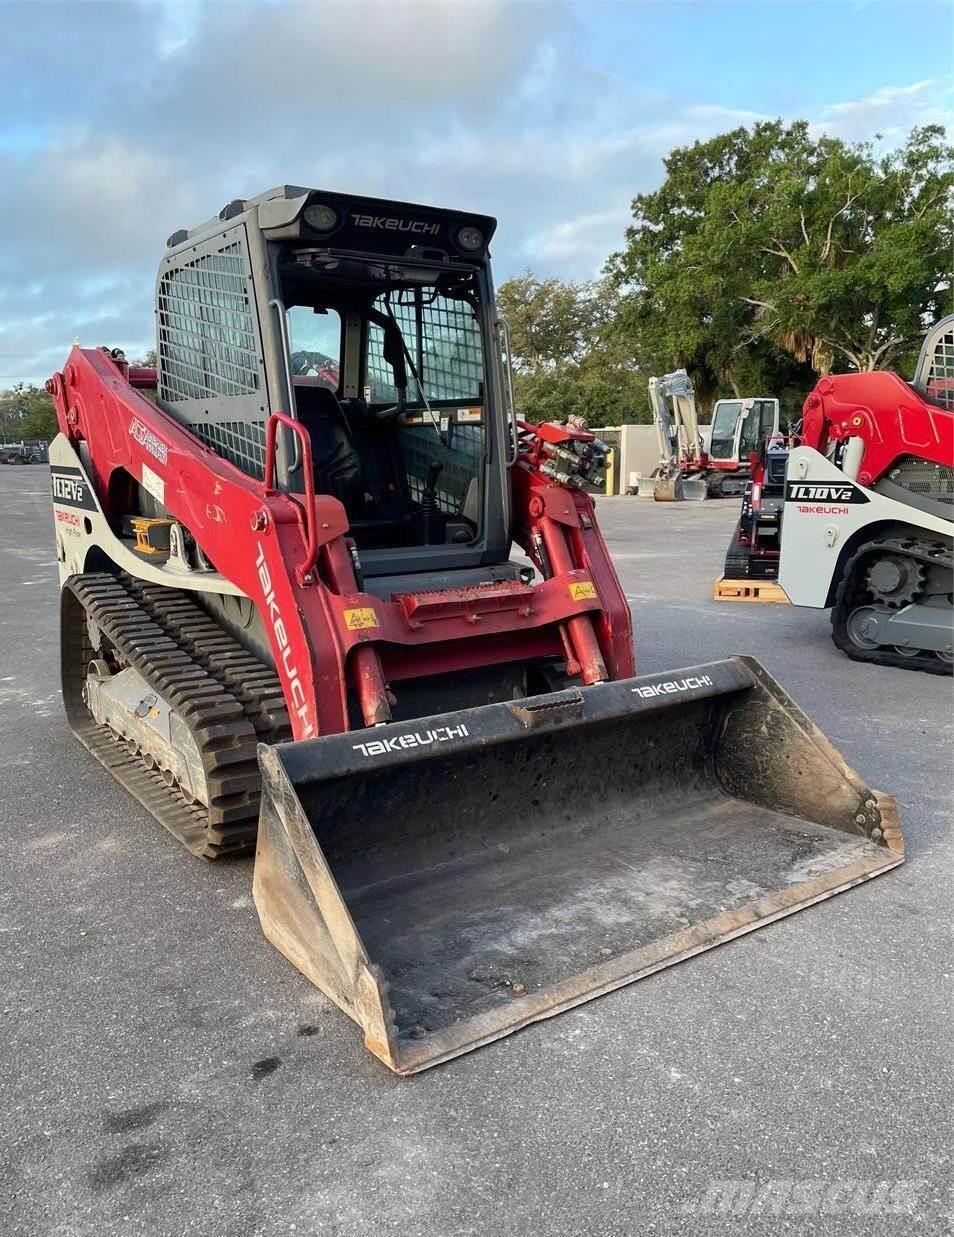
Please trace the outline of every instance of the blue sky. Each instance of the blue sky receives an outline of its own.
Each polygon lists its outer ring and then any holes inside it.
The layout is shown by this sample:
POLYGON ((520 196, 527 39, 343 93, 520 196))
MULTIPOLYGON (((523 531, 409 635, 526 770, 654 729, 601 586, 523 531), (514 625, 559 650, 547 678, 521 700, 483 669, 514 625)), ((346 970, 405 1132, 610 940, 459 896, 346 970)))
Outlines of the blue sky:
POLYGON ((806 118, 819 129, 850 139, 896 143, 913 124, 950 121, 954 8, 950 3, 817 1, 571 3, 558 0, 315 0, 307 5, 279 0, 131 0, 121 3, 0 2, 0 151, 4 168, 0 238, 0 387, 19 379, 40 381, 61 364, 71 341, 122 346, 133 356, 151 346, 154 272, 167 234, 208 217, 232 197, 249 195, 282 181, 472 208, 495 214, 500 221, 495 246, 498 281, 525 268, 573 278, 591 278, 621 240, 632 195, 658 185, 668 149, 763 117, 806 118))

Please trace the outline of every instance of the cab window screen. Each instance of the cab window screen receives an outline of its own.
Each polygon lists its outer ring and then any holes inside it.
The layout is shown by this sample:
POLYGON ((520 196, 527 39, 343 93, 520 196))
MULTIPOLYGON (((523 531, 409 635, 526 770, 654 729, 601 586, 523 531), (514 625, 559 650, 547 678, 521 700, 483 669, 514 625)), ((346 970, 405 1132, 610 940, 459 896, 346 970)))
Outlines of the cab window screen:
MULTIPOLYGON (((480 401, 483 373, 483 355, 479 326, 471 306, 465 301, 445 297, 426 289, 406 289, 390 294, 390 308, 400 329, 428 401, 480 401)), ((384 331, 373 321, 368 329, 367 380, 369 402, 393 402, 397 397, 391 370, 383 355, 384 331)), ((422 403, 416 383, 409 374, 407 397, 409 407, 422 403)), ((374 305, 378 311, 387 314, 387 304, 382 296, 374 305)))

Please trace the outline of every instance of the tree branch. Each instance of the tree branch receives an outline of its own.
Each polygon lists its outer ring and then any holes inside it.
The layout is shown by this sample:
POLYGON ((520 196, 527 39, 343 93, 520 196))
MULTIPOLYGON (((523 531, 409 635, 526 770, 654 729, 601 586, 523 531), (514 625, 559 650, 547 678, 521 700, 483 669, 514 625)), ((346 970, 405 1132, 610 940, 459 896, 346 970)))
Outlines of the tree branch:
POLYGON ((838 218, 845 213, 857 198, 859 194, 852 194, 851 189, 851 178, 849 175, 847 196, 845 204, 830 218, 827 229, 825 244, 819 259, 823 262, 827 261, 829 255, 831 250, 833 229, 834 224, 838 218))
POLYGON ((787 261, 796 275, 800 273, 799 268, 793 257, 778 238, 772 238, 773 242, 780 247, 776 250, 768 246, 762 246, 760 251, 781 257, 787 261))

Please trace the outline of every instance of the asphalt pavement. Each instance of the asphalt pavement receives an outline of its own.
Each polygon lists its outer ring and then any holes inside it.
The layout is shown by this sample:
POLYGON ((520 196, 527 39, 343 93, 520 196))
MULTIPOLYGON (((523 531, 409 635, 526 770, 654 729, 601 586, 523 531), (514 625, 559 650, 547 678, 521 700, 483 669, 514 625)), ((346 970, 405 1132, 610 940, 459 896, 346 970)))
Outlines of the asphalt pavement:
POLYGON ((214 865, 191 858, 71 739, 58 690, 57 588, 47 467, 0 468, 0 844, 3 1033, 0 1042, 0 1232, 18 1237, 327 1234, 335 1237, 664 1234, 947 1232, 952 1212, 952 902, 952 680, 850 662, 829 642, 827 614, 785 606, 715 603, 710 598, 735 513, 733 501, 660 506, 629 498, 600 501, 600 518, 633 609, 640 672, 674 669, 741 651, 759 657, 869 783, 898 796, 907 845, 906 865, 854 891, 411 1079, 396 1079, 363 1048, 357 1028, 264 941, 251 900, 251 859, 214 865))

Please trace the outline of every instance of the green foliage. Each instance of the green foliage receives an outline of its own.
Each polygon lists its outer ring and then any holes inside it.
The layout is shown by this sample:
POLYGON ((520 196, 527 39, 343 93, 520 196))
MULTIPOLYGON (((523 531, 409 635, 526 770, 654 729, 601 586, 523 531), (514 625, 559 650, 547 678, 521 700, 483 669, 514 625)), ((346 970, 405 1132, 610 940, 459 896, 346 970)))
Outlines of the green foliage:
POLYGON ((585 417, 592 426, 602 426, 648 420, 647 381, 614 331, 617 296, 610 283, 568 283, 554 278, 539 281, 529 270, 523 276, 506 281, 498 291, 498 308, 509 323, 513 346, 517 404, 522 416, 532 422, 576 415, 585 417))
POLYGON ((528 270, 524 275, 506 281, 498 291, 497 302, 500 313, 509 322, 516 366, 524 372, 552 371, 580 361, 596 340, 608 308, 595 285, 567 282, 554 278, 539 280, 528 270))
POLYGON ((606 270, 622 298, 616 327, 634 353, 656 372, 682 364, 691 372, 704 405, 723 383, 738 392, 779 392, 790 386, 807 390, 816 374, 835 368, 887 368, 909 353, 925 322, 941 315, 950 296, 952 153, 939 126, 914 129, 901 149, 879 158, 869 143, 851 146, 831 137, 813 137, 807 124, 775 121, 737 130, 672 152, 665 162, 667 177, 660 190, 634 198, 625 249, 611 257, 606 270))
POLYGON ((35 440, 50 441, 58 431, 52 398, 41 388, 20 383, 11 389, 0 392, 0 438, 28 441, 35 440))

